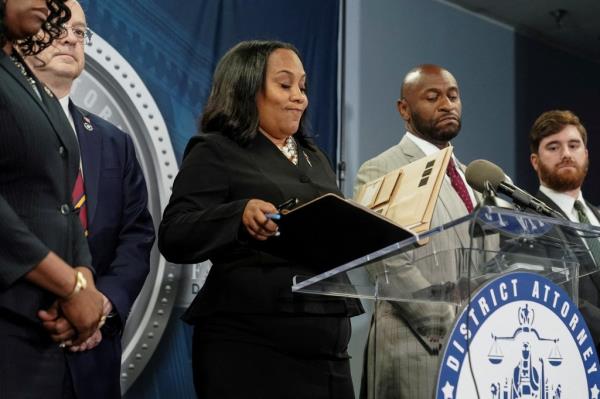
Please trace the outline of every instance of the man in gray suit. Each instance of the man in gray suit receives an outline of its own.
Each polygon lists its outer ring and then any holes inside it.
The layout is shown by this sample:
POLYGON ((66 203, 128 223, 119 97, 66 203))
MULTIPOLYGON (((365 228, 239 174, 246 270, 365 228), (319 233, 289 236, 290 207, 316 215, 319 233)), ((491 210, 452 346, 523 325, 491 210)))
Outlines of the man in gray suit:
MULTIPOLYGON (((362 398, 432 399, 436 381, 440 349, 445 335, 450 329, 456 313, 455 306, 446 303, 432 304, 382 301, 378 303, 369 335, 361 394, 362 398)), ((459 133, 461 126, 461 103, 458 85, 451 73, 437 65, 421 65, 411 70, 404 79, 397 108, 405 124, 406 132, 400 143, 363 164, 358 173, 355 190, 362 185, 418 159, 433 154, 450 145, 450 141, 459 133)), ((412 292, 419 289, 424 289, 438 282, 456 280, 458 273, 458 265, 461 249, 470 247, 469 235, 466 228, 458 228, 432 238, 427 245, 368 267, 371 278, 377 281, 385 273, 385 284, 392 284, 394 289, 412 292), (421 261, 417 268, 415 261, 429 258, 431 261, 421 261)), ((441 188, 432 219, 432 228, 470 213, 479 198, 466 183, 463 172, 464 166, 453 156, 441 188)))

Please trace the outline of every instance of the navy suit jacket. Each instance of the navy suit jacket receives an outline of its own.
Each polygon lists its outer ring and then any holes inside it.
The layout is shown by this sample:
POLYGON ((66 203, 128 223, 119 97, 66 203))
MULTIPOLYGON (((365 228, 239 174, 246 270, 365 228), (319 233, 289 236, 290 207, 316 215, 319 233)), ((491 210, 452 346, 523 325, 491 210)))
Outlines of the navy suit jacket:
POLYGON ((153 221, 147 208, 148 196, 143 174, 136 157, 133 142, 129 136, 110 123, 77 107, 71 101, 70 109, 76 129, 81 154, 88 214, 88 243, 96 273, 95 282, 98 289, 111 301, 115 315, 110 317, 102 330, 103 340, 99 346, 89 351, 69 355, 69 363, 77 398, 120 398, 121 333, 132 306, 143 285, 149 270, 150 254, 155 237, 153 221))

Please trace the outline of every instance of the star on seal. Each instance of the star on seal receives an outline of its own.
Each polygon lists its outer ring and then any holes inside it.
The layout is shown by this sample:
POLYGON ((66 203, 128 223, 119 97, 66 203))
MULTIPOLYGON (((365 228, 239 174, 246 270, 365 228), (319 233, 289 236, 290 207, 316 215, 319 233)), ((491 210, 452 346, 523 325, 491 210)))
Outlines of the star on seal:
POLYGON ((444 399, 453 399, 454 387, 447 381, 443 388, 442 387, 442 392, 444 395, 444 399))
POLYGON ((596 385, 594 385, 590 390, 590 398, 593 399, 598 399, 599 397, 600 391, 596 385))

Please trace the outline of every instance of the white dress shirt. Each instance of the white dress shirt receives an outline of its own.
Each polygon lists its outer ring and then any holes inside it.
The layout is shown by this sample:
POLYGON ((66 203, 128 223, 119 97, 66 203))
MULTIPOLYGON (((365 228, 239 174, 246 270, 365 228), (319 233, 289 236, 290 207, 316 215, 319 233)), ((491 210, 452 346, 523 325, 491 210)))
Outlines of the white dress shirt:
MULTIPOLYGON (((65 97, 59 99, 59 102, 71 126, 73 130, 73 133, 75 133, 75 127, 74 121, 72 116, 70 112, 69 105, 70 98, 69 96, 65 96, 65 97)), ((75 134, 76 139, 77 135, 75 134)))
POLYGON ((541 184, 539 190, 551 199, 562 211, 569 219, 571 221, 579 223, 577 212, 574 207, 575 201, 579 200, 583 205, 585 213, 592 225, 596 226, 600 226, 600 224, 594 213, 590 209, 583 198, 581 190, 577 199, 567 194, 555 191, 541 184))

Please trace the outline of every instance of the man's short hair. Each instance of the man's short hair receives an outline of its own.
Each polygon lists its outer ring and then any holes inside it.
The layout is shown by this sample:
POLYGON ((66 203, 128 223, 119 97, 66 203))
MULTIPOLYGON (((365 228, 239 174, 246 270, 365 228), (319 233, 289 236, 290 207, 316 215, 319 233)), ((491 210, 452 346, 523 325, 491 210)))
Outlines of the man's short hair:
POLYGON ((529 136, 530 146, 531 152, 536 154, 538 153, 539 145, 544 138, 560 132, 566 125, 572 125, 576 127, 580 133, 585 146, 587 146, 587 133, 585 128, 575 114, 568 110, 553 110, 545 112, 538 117, 532 127, 529 136))

